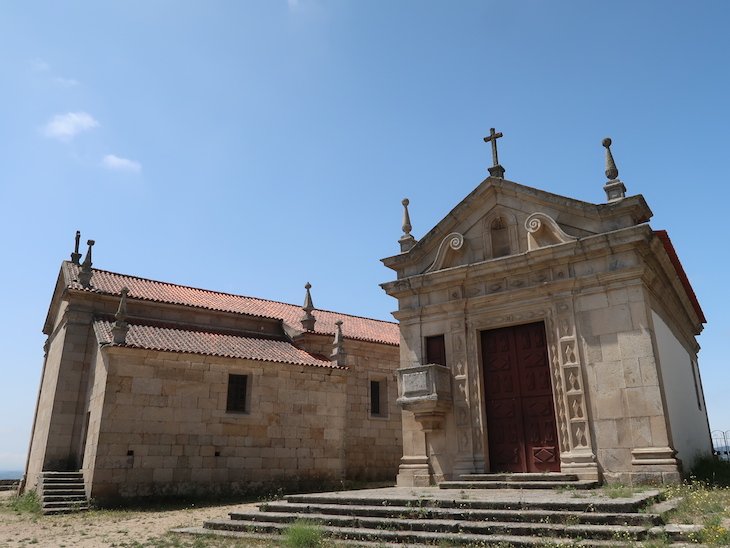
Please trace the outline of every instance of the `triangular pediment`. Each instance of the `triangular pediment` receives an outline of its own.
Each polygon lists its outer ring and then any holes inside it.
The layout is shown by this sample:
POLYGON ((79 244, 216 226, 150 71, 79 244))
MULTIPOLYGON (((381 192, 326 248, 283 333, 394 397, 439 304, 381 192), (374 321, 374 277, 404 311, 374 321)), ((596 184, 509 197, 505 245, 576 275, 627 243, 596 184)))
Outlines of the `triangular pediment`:
POLYGON ((593 204, 558 195, 502 179, 489 177, 455 207, 432 229, 407 251, 383 260, 385 265, 399 272, 399 277, 421 274, 467 264, 477 263, 532 251, 547 246, 564 244, 581 238, 624 228, 648 221, 652 214, 642 196, 634 196, 609 204, 593 204))

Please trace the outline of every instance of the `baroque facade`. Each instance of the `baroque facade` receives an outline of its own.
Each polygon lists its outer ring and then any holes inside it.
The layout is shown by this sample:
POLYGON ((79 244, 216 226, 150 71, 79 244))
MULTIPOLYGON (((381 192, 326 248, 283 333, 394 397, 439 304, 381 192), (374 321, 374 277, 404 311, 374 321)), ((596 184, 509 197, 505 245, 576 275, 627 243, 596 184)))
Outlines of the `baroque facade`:
POLYGON ((399 402, 403 408, 404 451, 398 475, 398 485, 426 485, 473 472, 567 472, 587 480, 629 483, 678 481, 698 456, 712 454, 709 427, 698 366, 696 338, 706 320, 666 232, 650 227, 651 210, 642 196, 626 196, 606 138, 606 203, 592 204, 504 180, 504 168, 498 164, 493 130, 494 163, 489 176, 418 242, 412 235, 406 199, 400 254, 382 260, 398 278, 381 286, 397 300, 401 335, 399 381, 399 402))
POLYGON ((190 495, 265 491, 274 487, 299 488, 345 479, 378 480, 394 478, 401 453, 401 411, 396 405, 395 371, 398 366, 398 325, 314 308, 308 283, 304 306, 202 290, 91 268, 91 240, 85 262, 81 263, 77 245, 71 261, 63 262, 45 325, 46 353, 25 478, 25 488, 36 488, 41 471, 82 471, 87 496, 103 501, 149 496, 190 495))

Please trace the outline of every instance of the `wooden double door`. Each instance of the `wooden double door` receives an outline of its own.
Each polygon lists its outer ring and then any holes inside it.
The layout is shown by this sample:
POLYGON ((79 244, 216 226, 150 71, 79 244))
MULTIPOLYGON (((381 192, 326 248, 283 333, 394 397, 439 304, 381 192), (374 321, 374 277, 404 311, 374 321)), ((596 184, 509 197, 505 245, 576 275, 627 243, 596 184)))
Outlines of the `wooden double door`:
POLYGON ((557 437, 555 414, 544 323, 535 323, 481 332, 482 357, 490 465, 490 472, 541 472, 560 471, 560 453, 557 437))

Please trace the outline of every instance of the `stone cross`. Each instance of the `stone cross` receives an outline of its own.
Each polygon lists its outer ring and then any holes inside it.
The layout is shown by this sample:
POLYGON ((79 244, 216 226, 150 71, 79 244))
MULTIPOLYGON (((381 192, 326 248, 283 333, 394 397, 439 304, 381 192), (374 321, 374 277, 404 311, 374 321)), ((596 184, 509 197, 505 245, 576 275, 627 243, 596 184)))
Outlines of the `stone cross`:
POLYGON ((77 229, 75 236, 75 244, 74 251, 71 255, 71 261, 73 264, 80 265, 81 254, 79 251, 81 233, 77 229))
POLYGON ((503 137, 503 133, 499 132, 495 132, 495 128, 490 128, 490 135, 483 138, 484 142, 491 142, 492 146, 493 166, 499 165, 498 157, 497 144, 497 139, 503 137))
POLYGON ((489 168, 490 175, 494 177, 503 178, 505 171, 503 167, 499 164, 497 146, 497 139, 503 137, 503 133, 495 131, 495 128, 490 128, 490 135, 483 138, 484 142, 491 142, 493 161, 493 166, 489 168))

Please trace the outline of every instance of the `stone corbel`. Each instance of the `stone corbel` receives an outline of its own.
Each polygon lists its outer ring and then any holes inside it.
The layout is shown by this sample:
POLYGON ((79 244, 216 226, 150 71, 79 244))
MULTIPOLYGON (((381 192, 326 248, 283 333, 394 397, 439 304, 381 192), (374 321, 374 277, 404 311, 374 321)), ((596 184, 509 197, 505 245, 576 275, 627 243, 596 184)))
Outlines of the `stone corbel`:
POLYGON ((397 369, 399 392, 398 405, 403 409, 414 413, 415 418, 426 432, 440 429, 445 415, 452 407, 451 372, 447 367, 436 364, 429 364, 397 369))
POLYGON ((552 245, 571 242, 577 240, 577 238, 566 234, 550 216, 544 213, 536 212, 529 216, 525 221, 525 225, 528 235, 528 251, 530 251, 552 245))
POLYGON ((443 268, 447 257, 454 252, 461 250, 465 242, 463 235, 457 232, 453 232, 446 236, 439 246, 434 262, 423 272, 426 273, 439 270, 443 268))

